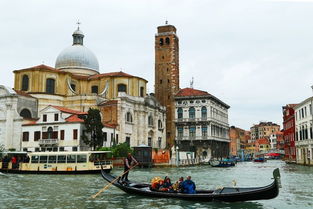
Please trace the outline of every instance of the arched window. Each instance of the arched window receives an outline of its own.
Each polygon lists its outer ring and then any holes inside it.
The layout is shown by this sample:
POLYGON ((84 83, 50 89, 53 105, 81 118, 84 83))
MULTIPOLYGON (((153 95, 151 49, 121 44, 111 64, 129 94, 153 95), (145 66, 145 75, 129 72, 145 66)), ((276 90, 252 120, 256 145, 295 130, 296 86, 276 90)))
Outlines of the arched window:
POLYGON ((177 127, 178 137, 183 137, 183 127, 177 127))
POLYGON ((144 97, 144 87, 140 87, 140 96, 143 97, 144 97))
POLYGON ((204 119, 208 118, 207 117, 207 108, 203 106, 201 109, 201 117, 204 119))
POLYGON ((170 40, 169 37, 166 37, 165 41, 168 46, 170 44, 170 40))
POLYGON ((76 91, 76 85, 73 83, 71 84, 70 85, 73 91, 76 91))
POLYGON ((160 38, 160 40, 159 44, 162 46, 164 43, 164 42, 163 38, 160 38))
POLYGON ((202 131, 202 136, 207 136, 207 126, 203 126, 201 127, 202 131))
POLYGON ((162 121, 160 120, 158 120, 158 129, 162 129, 163 127, 162 121))
POLYGON ((132 114, 129 112, 127 112, 126 115, 126 121, 130 123, 132 123, 133 119, 132 121, 132 114))
POLYGON ((153 126, 153 118, 150 114, 148 117, 148 124, 149 126, 153 126))
POLYGON ((183 118, 183 109, 181 107, 177 109, 177 111, 178 119, 183 118))
POLYGON ((47 131, 48 139, 52 139, 53 137, 53 128, 51 127, 49 127, 47 131))
POLYGON ((28 109, 24 109, 20 112, 20 116, 24 118, 32 118, 31 113, 28 109))
POLYGON ((98 93, 98 86, 94 85, 96 86, 92 86, 91 89, 91 93, 99 94, 98 93))
POLYGON ((194 107, 190 107, 189 110, 189 118, 194 119, 195 117, 195 108, 194 107))
POLYGON ((20 90, 24 91, 27 91, 29 87, 29 79, 28 75, 23 75, 22 80, 22 89, 20 90))
POLYGON ((196 127, 194 126, 190 126, 189 129, 189 136, 194 137, 196 132, 196 127))
POLYGON ((127 86, 124 84, 118 84, 118 92, 125 92, 126 94, 127 90, 127 86))
POLYGON ((55 80, 50 78, 46 80, 46 93, 50 94, 54 94, 55 92, 55 80))

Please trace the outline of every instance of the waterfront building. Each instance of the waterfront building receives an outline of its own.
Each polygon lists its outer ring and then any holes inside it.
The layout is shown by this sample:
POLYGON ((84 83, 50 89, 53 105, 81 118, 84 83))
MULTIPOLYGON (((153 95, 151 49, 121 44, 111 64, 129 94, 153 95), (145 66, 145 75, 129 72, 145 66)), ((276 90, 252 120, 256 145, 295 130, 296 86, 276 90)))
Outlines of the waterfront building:
POLYGON ((177 35, 175 26, 166 24, 167 25, 159 26, 157 29, 157 33, 155 36, 155 95, 157 99, 161 105, 166 107, 166 132, 167 146, 170 147, 175 144, 174 143, 176 131, 174 121, 175 117, 175 105, 174 98, 176 94, 179 90, 179 40, 177 35))
POLYGON ((21 146, 22 128, 23 120, 27 121, 37 117, 37 99, 25 93, 0 85, 0 146, 3 146, 5 150, 21 150, 21 146))
POLYGON ((229 130, 230 144, 230 154, 233 156, 239 156, 243 154, 244 154, 244 149, 246 142, 246 131, 237 127, 233 126, 231 126, 229 130))
POLYGON ((310 97, 300 103, 294 107, 295 115, 295 122, 296 130, 295 135, 296 140, 295 144, 297 152, 296 155, 296 162, 297 164, 308 165, 312 165, 313 163, 313 158, 312 154, 313 152, 313 148, 312 117, 312 107, 313 97, 310 97))
POLYGON ((279 153, 284 154, 284 147, 283 132, 279 131, 276 132, 270 135, 269 140, 270 144, 270 148, 272 152, 276 152, 279 153))
POLYGON ((176 144, 179 151, 190 151, 195 152, 197 157, 206 158, 216 158, 229 156, 229 145, 230 141, 229 136, 228 111, 230 106, 214 96, 205 91, 198 90, 191 88, 183 88, 175 95, 175 103, 176 109, 175 113, 176 135, 176 144))
POLYGON ((90 107, 97 108, 97 105, 103 101, 116 98, 119 92, 124 92, 130 96, 141 97, 145 97, 146 93, 146 86, 147 82, 145 79, 122 72, 99 73, 99 65, 96 56, 87 48, 83 44, 84 35, 79 28, 73 32, 73 44, 62 51, 58 56, 55 63, 55 67, 51 67, 43 65, 17 70, 14 71, 15 78, 14 81, 14 89, 25 92, 38 99, 39 111, 49 105, 61 106, 83 112, 88 110, 90 107))
POLYGON ((39 152, 40 151, 84 151, 89 150, 89 146, 84 143, 81 137, 85 128, 84 123, 82 117, 88 113, 74 110, 63 107, 50 105, 40 111, 38 119, 28 123, 22 125, 22 150, 25 151, 39 152))
POLYGON ((283 113, 283 125, 284 133, 283 131, 284 144, 285 160, 289 162, 296 162, 296 156, 295 137, 295 111, 294 109, 297 104, 286 104, 288 105, 282 107, 283 113))
POLYGON ((255 150, 256 154, 255 152, 256 155, 261 154, 268 153, 268 152, 270 149, 270 143, 268 139, 266 138, 259 138, 261 139, 257 139, 255 142, 255 150))
POLYGON ((254 125, 250 128, 251 134, 251 139, 252 141, 256 141, 257 139, 264 138, 269 138, 271 134, 272 134, 275 132, 280 131, 280 126, 272 122, 261 122, 258 124, 254 125))
POLYGON ((163 149, 166 145, 166 133, 165 129, 166 119, 166 112, 164 107, 160 105, 160 104, 153 95, 148 95, 144 98, 140 97, 135 97, 128 95, 125 93, 119 93, 118 97, 114 100, 110 100, 99 104, 99 108, 102 114, 103 122, 106 127, 104 131, 104 134, 111 138, 112 143, 123 143, 125 142, 132 147, 144 144, 152 147, 153 148, 158 148, 163 149), (107 133, 108 129, 107 127, 110 127, 111 133, 107 133), (112 127, 114 132, 112 134, 112 127))

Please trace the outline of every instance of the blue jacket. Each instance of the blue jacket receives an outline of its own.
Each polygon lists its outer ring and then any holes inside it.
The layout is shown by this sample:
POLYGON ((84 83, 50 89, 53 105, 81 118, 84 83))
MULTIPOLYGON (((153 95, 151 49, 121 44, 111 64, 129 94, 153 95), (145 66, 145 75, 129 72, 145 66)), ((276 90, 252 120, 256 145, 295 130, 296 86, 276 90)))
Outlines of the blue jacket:
POLYGON ((197 193, 196 192, 195 190, 196 188, 195 183, 191 180, 186 180, 182 183, 183 191, 184 193, 193 194, 197 193))

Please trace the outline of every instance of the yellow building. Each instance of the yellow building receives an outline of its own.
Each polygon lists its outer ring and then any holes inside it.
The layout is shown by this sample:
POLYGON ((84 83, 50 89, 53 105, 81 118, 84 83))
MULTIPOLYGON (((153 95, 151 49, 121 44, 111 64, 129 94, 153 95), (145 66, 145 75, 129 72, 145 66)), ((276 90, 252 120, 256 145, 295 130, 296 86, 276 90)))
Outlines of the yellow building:
POLYGON ((43 65, 17 70, 14 71, 15 78, 14 83, 14 89, 23 91, 38 99, 38 109, 40 110, 49 105, 63 106, 72 109, 83 111, 87 111, 91 107, 95 107, 102 102, 108 99, 113 99, 117 97, 120 91, 131 96, 140 97, 145 97, 147 80, 139 77, 130 75, 123 72, 99 73, 99 65, 96 56, 87 48, 83 44, 84 35, 79 28, 73 34, 73 44, 62 51, 56 59, 55 68, 43 65))

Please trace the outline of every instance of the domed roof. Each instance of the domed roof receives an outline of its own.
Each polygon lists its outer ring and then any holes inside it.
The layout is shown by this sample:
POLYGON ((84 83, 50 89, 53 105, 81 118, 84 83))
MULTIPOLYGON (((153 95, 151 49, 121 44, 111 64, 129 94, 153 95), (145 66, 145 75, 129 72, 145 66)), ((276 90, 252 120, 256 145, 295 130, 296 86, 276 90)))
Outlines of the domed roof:
MULTIPOLYGON (((84 36, 82 32, 78 28, 73 34, 73 45, 66 48, 59 54, 56 60, 55 67, 55 68, 60 70, 79 69, 83 69, 95 71, 98 73, 99 69, 99 64, 97 59, 93 52, 92 52, 87 48, 83 45, 83 40, 84 36)), ((90 72, 86 72, 86 74, 90 74, 90 72)))

